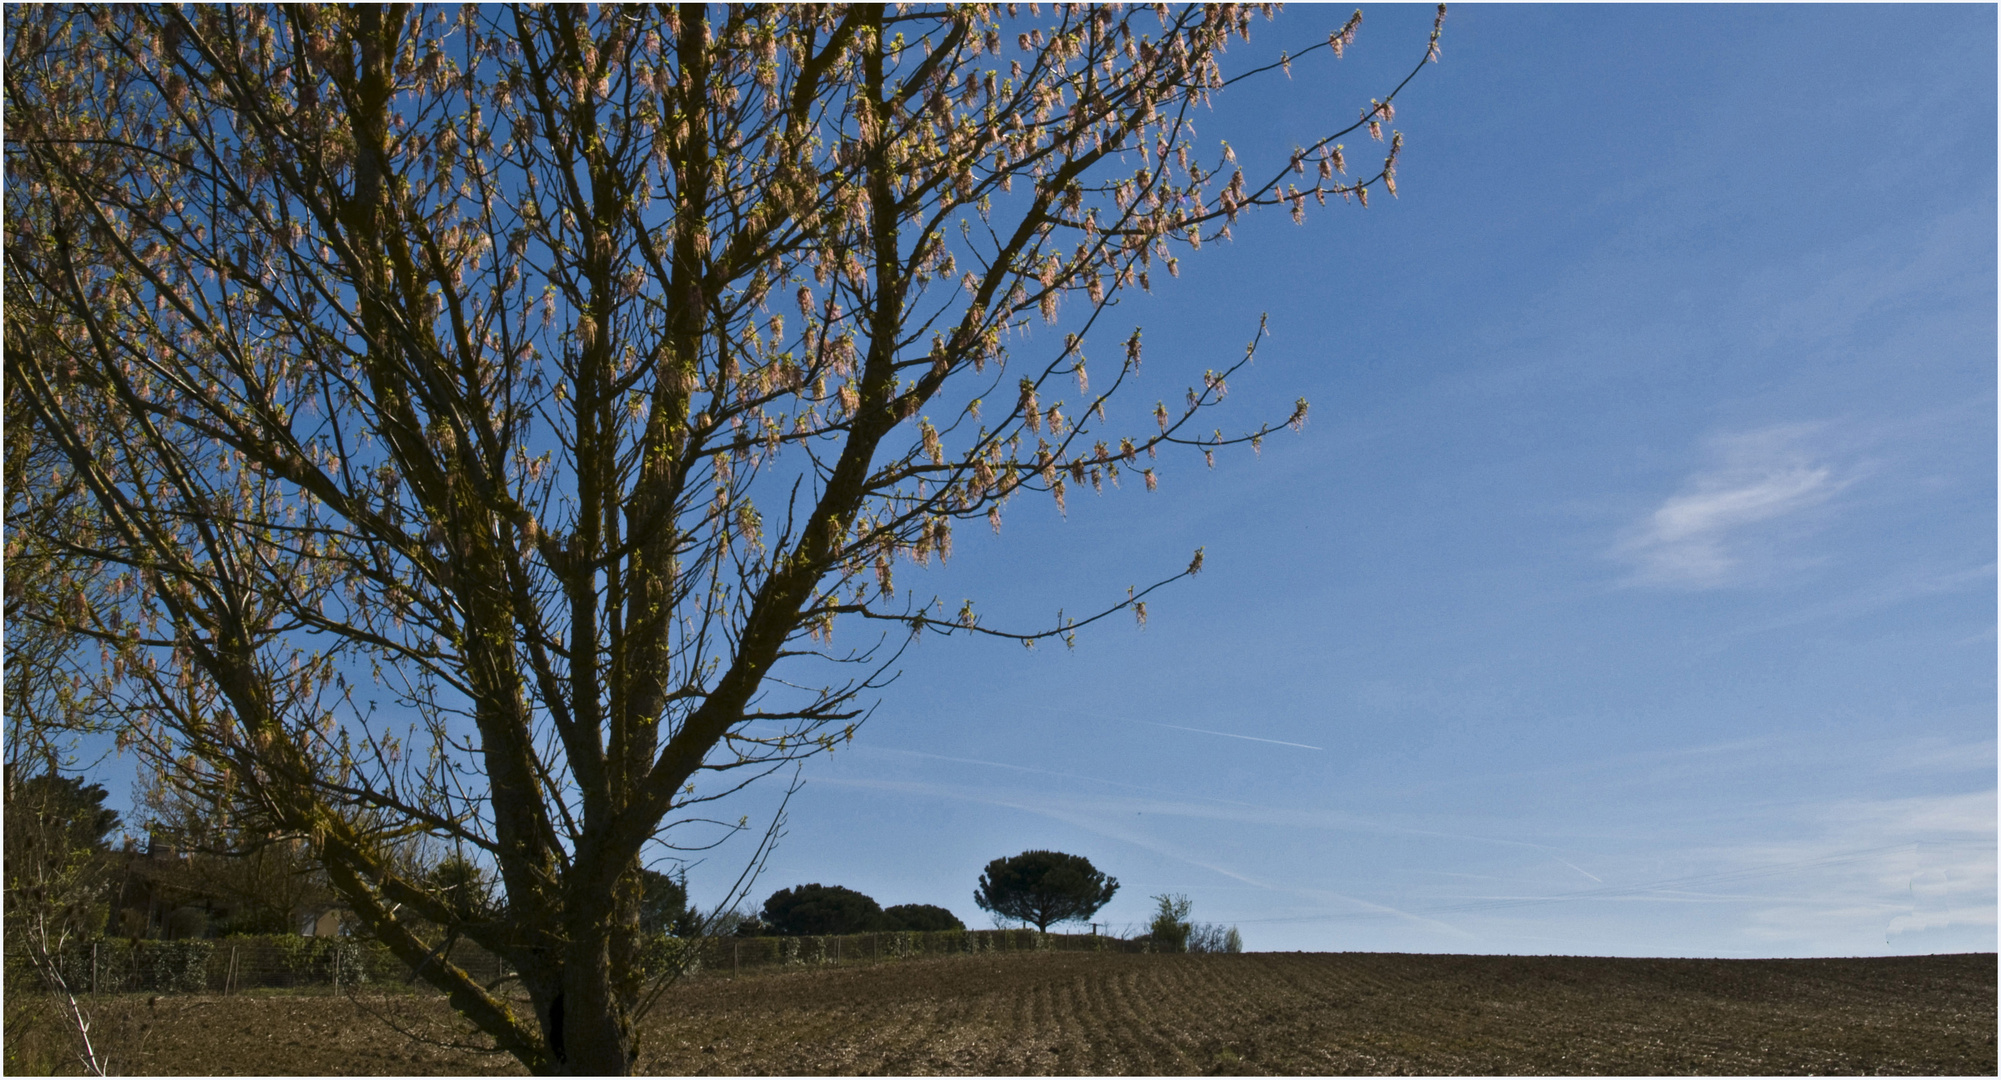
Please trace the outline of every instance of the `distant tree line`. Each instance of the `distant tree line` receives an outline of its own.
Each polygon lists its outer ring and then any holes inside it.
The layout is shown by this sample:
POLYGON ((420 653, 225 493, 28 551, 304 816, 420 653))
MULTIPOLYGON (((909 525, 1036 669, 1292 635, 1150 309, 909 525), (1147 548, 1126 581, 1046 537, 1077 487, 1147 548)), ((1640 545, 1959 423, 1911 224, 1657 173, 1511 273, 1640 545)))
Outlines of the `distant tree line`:
MULTIPOLYGON (((194 938, 267 933, 351 934, 361 929, 343 916, 310 852, 294 838, 230 830, 228 808, 145 800, 147 844, 114 851, 109 836, 121 826, 119 815, 104 807, 104 788, 54 774, 29 777, 10 767, 6 791, 8 915, 11 929, 23 928, 37 915, 60 924, 56 937, 194 938)), ((967 929, 957 914, 937 904, 907 903, 885 907, 868 895, 846 886, 812 883, 777 890, 755 912, 702 910, 690 902, 685 874, 640 870, 639 930, 646 941, 714 936, 810 936, 902 931, 929 932, 967 929)), ((1052 925, 1087 920, 1111 900, 1120 884, 1081 856, 1044 849, 991 860, 979 878, 972 898, 982 910, 1047 932, 1052 925)), ((471 924, 504 917, 506 901, 490 867, 460 852, 408 852, 411 873, 443 900, 453 924, 471 924)), ((1236 952, 1242 948, 1236 929, 1189 921, 1190 903, 1184 895, 1162 895, 1144 937, 1157 951, 1236 952)))
POLYGON ((779 890, 768 897, 757 917, 741 920, 735 928, 737 935, 835 935, 872 932, 962 930, 965 926, 950 910, 933 904, 900 904, 884 909, 876 900, 860 892, 842 886, 811 883, 779 890))
MULTIPOLYGON (((1045 933, 1052 923, 1085 920, 1108 902, 1119 887, 1117 880, 1101 873, 1084 857, 1036 849, 990 862, 982 874, 973 898, 978 906, 1003 918, 1032 924, 1045 933)), ((965 930, 964 923, 948 909, 932 904, 900 904, 885 909, 869 896, 844 886, 812 883, 781 889, 770 896, 756 916, 739 916, 731 929, 736 935, 829 935, 890 931, 965 930)))

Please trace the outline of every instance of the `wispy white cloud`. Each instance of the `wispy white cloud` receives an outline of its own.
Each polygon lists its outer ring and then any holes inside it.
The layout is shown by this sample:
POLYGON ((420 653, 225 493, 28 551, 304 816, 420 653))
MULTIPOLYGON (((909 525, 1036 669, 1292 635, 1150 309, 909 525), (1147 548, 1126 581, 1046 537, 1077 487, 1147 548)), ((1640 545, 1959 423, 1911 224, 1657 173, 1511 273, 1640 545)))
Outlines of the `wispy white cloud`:
POLYGON ((1711 647, 1718 649, 1738 648, 1741 638, 1823 621, 1852 619, 1912 602, 1959 593, 1993 593, 1996 564, 1991 561, 1981 565, 1942 571, 1922 568, 1871 584, 1825 601, 1799 606, 1776 617, 1748 623, 1717 634, 1711 647))
POLYGON ((1680 492, 1668 497, 1631 530, 1615 553, 1635 566, 1632 583, 1704 588, 1742 582, 1748 578, 1746 541, 1762 527, 1822 504, 1848 482, 1831 466, 1807 453, 1805 441, 1815 428, 1809 425, 1786 425, 1715 439, 1712 447, 1713 465, 1689 477, 1680 492))
POLYGON ((1810 860, 1818 871, 1800 874, 1791 884, 1810 887, 1811 898, 1773 898, 1744 912, 1744 929, 1748 937, 1772 942, 1841 939, 1860 941, 1878 927, 1886 944, 1921 931, 1951 931, 1958 942, 1990 949, 1996 918, 1996 791, 1985 790, 1892 798, 1848 799, 1797 808, 1797 820, 1807 834, 1790 843, 1752 845, 1716 856, 1754 864, 1775 860, 1810 860), (1859 859, 1838 854, 1850 846, 1863 846, 1859 859))

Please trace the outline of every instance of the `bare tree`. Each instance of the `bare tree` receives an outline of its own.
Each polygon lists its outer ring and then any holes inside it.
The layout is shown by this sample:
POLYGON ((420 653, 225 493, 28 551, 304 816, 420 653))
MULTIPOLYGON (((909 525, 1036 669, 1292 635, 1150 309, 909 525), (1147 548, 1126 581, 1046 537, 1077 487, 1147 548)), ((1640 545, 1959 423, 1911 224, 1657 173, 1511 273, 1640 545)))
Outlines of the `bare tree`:
MULTIPOLYGON (((949 557, 956 522, 999 523, 1011 496, 1154 478, 1156 452, 1258 442, 1277 424, 1229 437, 1199 427, 1251 350, 1123 430, 1109 409, 1140 387, 1140 332, 1125 333, 1089 379, 1084 348, 1115 293, 1150 279, 1251 210, 1394 192, 1398 134, 1377 169, 1349 180, 1337 132, 1254 174, 1196 143, 1189 117, 1225 84, 1220 53, 1259 13, 1247 8, 777 6, 633 7, 11 7, 7 14, 6 195, 7 245, 6 377, 92 504, 94 526, 59 538, 65 552, 103 570, 104 597, 73 590, 74 629, 101 642, 135 741, 184 784, 254 807, 272 827, 308 836, 335 889, 366 929, 437 984, 471 1022, 536 1072, 622 1073, 635 1062, 641 856, 744 782, 850 737, 907 636, 928 632, 1065 638, 1090 618, 1014 632, 898 590, 897 567, 949 557), (470 917, 386 852, 420 832, 493 865, 505 900, 470 917), (513 964, 534 1006, 527 1015, 440 958, 426 926, 448 925, 513 964), (835 630, 872 619, 897 631, 843 650, 835 630), (1036 318, 1059 330, 1025 357, 1036 318)), ((1349 45, 1360 20, 1261 71, 1349 45)), ((1393 93, 1348 128, 1383 137, 1393 93)), ((1143 607, 1152 585, 1091 617, 1143 607)))

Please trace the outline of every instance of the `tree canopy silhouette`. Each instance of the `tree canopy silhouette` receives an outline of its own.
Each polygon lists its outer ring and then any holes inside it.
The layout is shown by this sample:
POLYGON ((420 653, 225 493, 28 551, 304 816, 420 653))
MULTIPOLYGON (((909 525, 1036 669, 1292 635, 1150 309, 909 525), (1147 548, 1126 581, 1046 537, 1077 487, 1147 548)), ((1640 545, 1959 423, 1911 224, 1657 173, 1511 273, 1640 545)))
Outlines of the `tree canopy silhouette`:
POLYGON ((939 905, 925 904, 900 904, 884 909, 888 927, 892 929, 925 932, 964 930, 965 924, 949 910, 939 905))
POLYGON ((788 935, 847 934, 883 928, 884 912, 875 900, 855 890, 840 886, 830 886, 814 883, 778 890, 765 901, 762 911, 762 920, 778 933, 788 935))
POLYGON ((1086 919, 1110 901, 1118 888, 1118 881, 1098 871, 1086 858, 1059 852, 1034 850, 990 862, 981 876, 973 898, 982 909, 1034 924, 1045 933, 1051 923, 1086 919))
MULTIPOLYGON (((1090 617, 1013 630, 909 590, 897 570, 950 557, 957 524, 1000 526, 1009 499, 1156 478, 1156 454, 1256 442, 1307 410, 1227 436, 1202 426, 1252 351, 1170 384, 1178 405, 1127 406, 1143 389, 1140 331, 1099 327, 1120 289, 1150 287, 1247 212, 1393 194, 1402 135, 1390 133, 1380 164, 1347 176, 1343 133, 1385 134, 1395 92, 1358 109, 1358 120, 1255 169, 1193 134, 1191 115, 1226 85, 1222 52, 1259 14, 1250 7, 687 5, 650 6, 10 6, 6 12, 6 382, 55 458, 53 484, 91 507, 48 548, 45 619, 99 646, 67 653, 121 709, 126 741, 185 784, 308 840, 357 923, 436 986, 493 1044, 536 1072, 624 1073, 638 1058, 634 1019, 658 993, 640 959, 644 854, 661 845, 715 843, 704 806, 772 770, 850 738, 909 635, 965 632, 1033 642, 1124 609, 1146 616, 1140 582, 1090 617), (495 901, 471 910, 392 853, 418 834, 493 870, 495 901), (507 959, 532 1006, 523 1010, 436 955, 443 926, 507 959)), ((1352 43, 1360 18, 1257 71, 1269 74, 1352 43)))

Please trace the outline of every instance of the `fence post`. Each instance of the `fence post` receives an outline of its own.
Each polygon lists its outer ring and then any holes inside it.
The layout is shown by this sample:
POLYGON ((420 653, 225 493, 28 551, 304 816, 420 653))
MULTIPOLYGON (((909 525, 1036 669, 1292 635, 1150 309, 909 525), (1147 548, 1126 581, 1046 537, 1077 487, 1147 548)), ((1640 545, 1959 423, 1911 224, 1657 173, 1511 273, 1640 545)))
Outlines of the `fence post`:
POLYGON ((97 994, 99 963, 99 943, 93 942, 91 948, 91 968, 90 991, 93 995, 97 994))
POLYGON ((733 950, 732 978, 737 977, 740 966, 740 952, 741 942, 734 942, 733 950))

